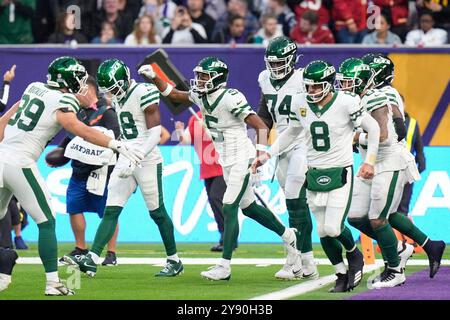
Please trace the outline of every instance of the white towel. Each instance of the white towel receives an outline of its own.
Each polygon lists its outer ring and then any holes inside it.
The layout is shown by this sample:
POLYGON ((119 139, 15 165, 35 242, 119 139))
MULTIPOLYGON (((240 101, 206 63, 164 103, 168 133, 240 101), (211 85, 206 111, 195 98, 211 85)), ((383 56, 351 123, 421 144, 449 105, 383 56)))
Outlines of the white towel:
MULTIPOLYGON (((79 137, 75 137, 70 141, 65 150, 65 157, 76 160, 86 164, 100 166, 109 165, 114 165, 117 159, 112 150, 108 148, 102 147, 96 145, 86 141, 79 137)), ((105 128, 97 126, 92 128, 96 129, 113 138, 114 138, 114 134, 112 130, 108 130, 105 128)))
POLYGON ((104 194, 107 179, 108 167, 109 166, 104 166, 99 169, 92 171, 87 181, 86 188, 89 192, 96 195, 103 196, 104 194))

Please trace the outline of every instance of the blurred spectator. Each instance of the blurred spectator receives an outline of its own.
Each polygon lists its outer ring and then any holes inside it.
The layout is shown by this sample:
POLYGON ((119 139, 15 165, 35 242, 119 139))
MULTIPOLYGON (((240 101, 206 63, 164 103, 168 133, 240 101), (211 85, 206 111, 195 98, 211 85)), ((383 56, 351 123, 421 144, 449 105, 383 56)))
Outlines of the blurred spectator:
POLYGON ((216 22, 222 15, 226 14, 227 8, 227 7, 224 0, 205 0, 205 13, 212 17, 216 22))
POLYGON ((160 14, 160 9, 162 5, 162 0, 143 0, 143 5, 140 10, 139 14, 139 18, 145 15, 152 16, 154 22, 154 26, 156 34, 161 38, 166 27, 170 27, 171 23, 169 19, 165 17, 160 14))
POLYGON ((290 8, 286 4, 286 0, 268 0, 266 13, 271 13, 276 15, 278 23, 282 26, 282 31, 285 36, 289 36, 292 29, 296 25, 297 21, 294 14, 290 8))
POLYGON ((309 10, 316 11, 319 16, 319 20, 318 25, 320 26, 324 25, 329 26, 331 13, 332 4, 333 0, 287 0, 288 4, 294 11, 296 17, 296 21, 299 21, 303 12, 309 10))
POLYGON ((93 44, 117 44, 122 42, 117 38, 117 32, 114 25, 114 24, 111 23, 106 21, 102 23, 102 27, 101 31, 100 36, 94 38, 91 42, 93 44))
POLYGON ((193 22, 196 23, 201 24, 204 28, 207 34, 207 38, 210 43, 212 38, 212 34, 215 24, 214 19, 204 12, 204 0, 187 0, 187 8, 193 22))
POLYGON ((212 41, 215 43, 224 43, 222 44, 229 43, 233 44, 240 43, 248 43, 251 39, 250 40, 251 35, 247 31, 245 27, 245 20, 242 16, 236 15, 229 15, 229 23, 226 27, 216 34, 212 41))
POLYGON ((283 36, 282 26, 277 23, 277 16, 270 13, 262 15, 261 20, 262 27, 253 37, 253 43, 262 43, 266 47, 271 40, 276 37, 283 36))
POLYGON ((390 31, 391 22, 387 15, 382 12, 378 18, 377 17, 378 21, 376 27, 376 31, 373 32, 367 35, 363 38, 363 44, 383 44, 387 45, 392 44, 402 44, 400 37, 396 34, 390 31))
POLYGON ((20 205, 16 198, 13 196, 10 201, 8 205, 6 214, 0 221, 0 247, 5 248, 13 248, 11 233, 11 230, 14 230, 15 235, 14 242, 15 249, 20 250, 26 250, 29 248, 21 236, 21 232, 28 224, 27 217, 26 213, 20 205))
POLYGON ((333 0, 333 6, 332 15, 335 25, 336 37, 337 43, 361 43, 364 36, 367 34, 366 26, 367 0, 333 0))
POLYGON ((447 42, 447 33, 444 29, 433 28, 435 21, 434 23, 433 13, 428 10, 423 10, 419 16, 419 23, 420 29, 410 31, 407 35, 405 44, 411 46, 431 46, 442 45, 447 42))
POLYGON ((75 29, 75 15, 71 13, 64 12, 59 14, 56 30, 53 34, 49 36, 48 43, 63 43, 67 44, 86 43, 88 42, 86 37, 75 29))
POLYGON ((446 0, 417 0, 417 5, 420 9, 425 8, 433 12, 436 27, 446 30, 449 36, 450 30, 450 1, 446 0))
MULTIPOLYGON (((141 0, 119 0, 119 10, 126 13, 128 15, 134 20, 137 18, 143 1, 141 0)), ((95 0, 93 1, 97 1, 99 0, 95 0)))
POLYGON ((175 17, 176 16, 177 6, 173 1, 169 0, 158 0, 160 6, 159 7, 159 15, 164 18, 169 19, 167 20, 172 21, 175 17))
POLYGON ((36 43, 47 43, 49 35, 55 32, 56 21, 59 14, 59 9, 58 0, 36 0, 36 5, 35 12, 33 20, 32 29, 34 39, 36 43))
POLYGON ((405 41, 406 34, 409 30, 408 25, 408 19, 409 11, 408 6, 409 0, 373 0, 373 4, 380 7, 383 10, 381 11, 386 13, 386 16, 390 17, 390 31, 396 34, 400 37, 401 41, 405 41))
POLYGON ((34 42, 32 31, 32 22, 35 6, 35 0, 0 0, 0 44, 30 44, 34 42))
POLYGON ((245 34, 249 35, 255 33, 259 30, 260 26, 258 20, 254 15, 249 12, 248 8, 248 4, 246 0, 229 0, 227 6, 227 10, 226 14, 222 15, 216 22, 215 27, 213 33, 213 39, 216 39, 216 34, 226 29, 229 24, 230 20, 229 19, 230 15, 240 16, 244 18, 244 22, 245 34))
POLYGON ((156 34, 155 27, 155 23, 152 16, 148 15, 144 15, 136 20, 133 32, 126 37, 124 44, 132 46, 152 44, 161 43, 161 38, 156 34))
POLYGON ((102 23, 106 21, 114 24, 116 29, 118 33, 118 39, 124 40, 126 36, 132 32, 133 28, 133 22, 134 20, 130 14, 119 10, 119 0, 103 0, 103 9, 97 13, 97 16, 95 20, 97 24, 96 27, 96 34, 99 35, 100 33, 102 23))
POLYGON ((325 25, 319 26, 319 15, 317 11, 307 10, 302 13, 300 20, 298 25, 294 27, 290 35, 291 39, 300 44, 330 44, 335 43, 334 37, 330 30, 325 25))
POLYGON ((192 20, 186 8, 181 6, 177 8, 177 13, 172 22, 170 27, 166 27, 163 34, 164 36, 163 43, 180 44, 207 43, 207 35, 204 27, 200 24, 192 22, 192 20))

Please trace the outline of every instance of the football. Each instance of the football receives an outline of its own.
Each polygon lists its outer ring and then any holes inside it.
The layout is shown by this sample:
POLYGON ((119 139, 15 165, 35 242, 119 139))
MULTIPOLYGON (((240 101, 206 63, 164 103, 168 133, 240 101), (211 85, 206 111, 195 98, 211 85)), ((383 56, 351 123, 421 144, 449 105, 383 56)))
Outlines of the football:
POLYGON ((59 167, 64 165, 70 161, 70 159, 64 156, 65 149, 61 148, 58 147, 48 153, 45 158, 47 164, 52 167, 59 167))

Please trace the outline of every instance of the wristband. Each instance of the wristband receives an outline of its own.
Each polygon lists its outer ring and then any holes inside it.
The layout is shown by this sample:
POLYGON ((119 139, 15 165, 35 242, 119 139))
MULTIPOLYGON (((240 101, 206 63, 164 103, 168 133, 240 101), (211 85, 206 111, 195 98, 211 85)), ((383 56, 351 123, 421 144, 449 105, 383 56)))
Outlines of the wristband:
POLYGON ((167 85, 166 89, 162 92, 161 91, 161 95, 166 96, 168 96, 172 91, 174 87, 169 83, 167 83, 167 85))

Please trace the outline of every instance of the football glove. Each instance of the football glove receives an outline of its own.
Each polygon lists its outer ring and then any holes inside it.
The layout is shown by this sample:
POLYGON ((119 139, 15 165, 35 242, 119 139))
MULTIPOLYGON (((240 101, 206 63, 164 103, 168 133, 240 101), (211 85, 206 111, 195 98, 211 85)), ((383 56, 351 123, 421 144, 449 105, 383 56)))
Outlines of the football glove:
POLYGON ((109 148, 124 156, 125 157, 130 160, 130 162, 136 166, 140 167, 140 163, 144 157, 140 151, 129 148, 123 141, 113 140, 111 140, 108 145, 108 149, 109 148))
POLYGON ((140 75, 144 75, 146 77, 150 79, 154 79, 156 76, 156 74, 153 68, 150 64, 146 65, 142 65, 139 69, 138 72, 140 75))

